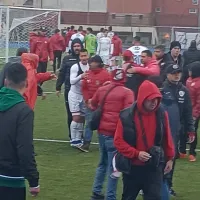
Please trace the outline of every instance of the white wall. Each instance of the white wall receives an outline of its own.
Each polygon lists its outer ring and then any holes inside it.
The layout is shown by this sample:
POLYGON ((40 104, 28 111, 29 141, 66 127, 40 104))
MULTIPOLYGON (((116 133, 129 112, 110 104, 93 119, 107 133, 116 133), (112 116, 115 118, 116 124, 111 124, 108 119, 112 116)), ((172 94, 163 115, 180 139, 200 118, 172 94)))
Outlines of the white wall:
MULTIPOLYGON (((43 8, 57 9, 61 9, 67 11, 78 11, 87 12, 89 6, 89 11, 92 12, 107 12, 107 0, 42 0, 43 8)), ((41 7, 41 0, 34 0, 34 6, 37 7, 41 7)))

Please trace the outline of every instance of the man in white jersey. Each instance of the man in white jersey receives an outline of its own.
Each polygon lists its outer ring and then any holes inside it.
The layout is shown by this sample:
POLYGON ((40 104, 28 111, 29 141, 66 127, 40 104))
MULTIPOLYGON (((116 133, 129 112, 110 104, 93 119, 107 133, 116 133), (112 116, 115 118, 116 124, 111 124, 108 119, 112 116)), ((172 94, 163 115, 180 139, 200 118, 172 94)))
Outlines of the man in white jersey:
POLYGON ((98 44, 100 40, 103 36, 104 38, 104 28, 101 28, 99 34, 98 32, 96 38, 97 36, 97 42, 98 44))
POLYGON ((139 36, 135 36, 133 42, 133 46, 128 49, 129 50, 133 53, 134 57, 134 62, 139 65, 141 64, 141 53, 146 50, 148 50, 148 48, 144 46, 142 46, 140 42, 140 38, 139 36))
POLYGON ((82 28, 79 27, 78 32, 73 34, 71 37, 70 41, 69 42, 69 48, 71 48, 71 44, 73 40, 77 38, 81 40, 82 44, 84 43, 84 35, 82 33, 82 28))
POLYGON ((108 36, 112 41, 112 37, 113 38, 115 34, 112 30, 112 26, 111 26, 109 27, 108 28, 108 36))
POLYGON ((98 55, 102 58, 103 62, 106 66, 109 66, 110 64, 110 59, 112 56, 113 50, 113 46, 111 40, 107 35, 108 35, 108 31, 106 30, 105 29, 104 37, 100 38, 97 49, 97 55, 98 55))
POLYGON ((71 145, 72 147, 76 147, 78 148, 82 146, 82 138, 84 126, 85 105, 81 89, 81 80, 85 78, 87 76, 87 72, 89 69, 88 61, 89 57, 88 53, 86 49, 84 49, 80 51, 80 62, 76 64, 74 64, 71 68, 70 75, 70 79, 71 87, 68 95, 68 99, 70 111, 72 114, 72 120, 70 128, 71 130, 71 145))

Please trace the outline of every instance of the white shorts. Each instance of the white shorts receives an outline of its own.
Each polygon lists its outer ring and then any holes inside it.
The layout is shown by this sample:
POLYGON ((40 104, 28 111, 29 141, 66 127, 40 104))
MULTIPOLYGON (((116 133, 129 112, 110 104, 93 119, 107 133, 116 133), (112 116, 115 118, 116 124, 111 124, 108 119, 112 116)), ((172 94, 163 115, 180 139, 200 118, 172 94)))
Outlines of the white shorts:
POLYGON ((105 65, 110 65, 110 57, 108 56, 100 56, 102 60, 105 65))
POLYGON ((83 97, 81 94, 78 94, 71 91, 69 91, 68 98, 68 100, 70 111, 72 114, 72 116, 80 115, 83 116, 85 115, 86 108, 83 97))

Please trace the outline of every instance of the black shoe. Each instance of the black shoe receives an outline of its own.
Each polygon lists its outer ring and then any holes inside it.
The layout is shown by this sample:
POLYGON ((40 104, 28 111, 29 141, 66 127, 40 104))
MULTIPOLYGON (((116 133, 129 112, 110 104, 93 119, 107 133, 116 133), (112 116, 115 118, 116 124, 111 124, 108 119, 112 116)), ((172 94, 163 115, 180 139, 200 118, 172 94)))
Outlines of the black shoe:
POLYGON ((91 200, 104 200, 105 198, 105 196, 100 194, 93 193, 92 198, 91 196, 91 200))
POLYGON ((178 196, 177 195, 175 191, 171 188, 169 190, 170 195, 174 197, 178 196))

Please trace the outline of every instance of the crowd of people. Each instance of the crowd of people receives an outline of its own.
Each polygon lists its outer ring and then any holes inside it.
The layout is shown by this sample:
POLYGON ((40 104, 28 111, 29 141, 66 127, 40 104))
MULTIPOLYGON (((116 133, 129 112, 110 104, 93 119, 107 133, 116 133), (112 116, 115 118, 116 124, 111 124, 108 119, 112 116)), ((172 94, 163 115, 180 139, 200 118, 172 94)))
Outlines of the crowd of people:
POLYGON ((191 42, 190 48, 181 55, 181 44, 177 41, 172 41, 169 53, 165 53, 165 47, 161 45, 156 47, 153 53, 145 47, 140 44, 140 37, 136 36, 133 42, 133 46, 122 52, 122 42, 118 35, 112 31, 112 26, 107 30, 102 28, 96 37, 90 27, 84 32, 81 26, 76 33, 73 26, 64 32, 64 36, 60 34, 60 30, 56 29, 54 34, 50 39, 45 36, 46 28, 35 29, 30 35, 30 54, 26 48, 18 49, 16 58, 12 58, 5 66, 0 75, 0 123, 1 127, 0 134, 0 195, 5 200, 26 200, 25 178, 29 181, 31 195, 35 196, 40 192, 39 177, 34 156, 33 141, 33 112, 38 94, 44 97, 42 82, 56 78, 56 94, 60 97, 62 84, 65 85, 64 96, 68 120, 69 135, 71 147, 86 153, 90 152, 90 145, 92 140, 93 132, 97 130, 100 153, 99 163, 96 172, 92 192, 91 200, 117 200, 116 194, 118 180, 122 173, 123 189, 122 200, 136 199, 140 191, 145 200, 169 200, 169 195, 176 196, 173 186, 173 175, 177 158, 187 158, 186 143, 190 144, 189 162, 196 162, 197 131, 200 114, 200 52, 197 48, 195 41, 191 42), (53 73, 46 72, 48 61, 53 65, 53 73), (106 193, 102 191, 106 176, 107 180, 106 193), (67 52, 62 61, 62 54, 67 48, 67 52), (59 69, 58 77, 54 74, 59 69), (118 61, 122 58, 122 64, 118 61))

